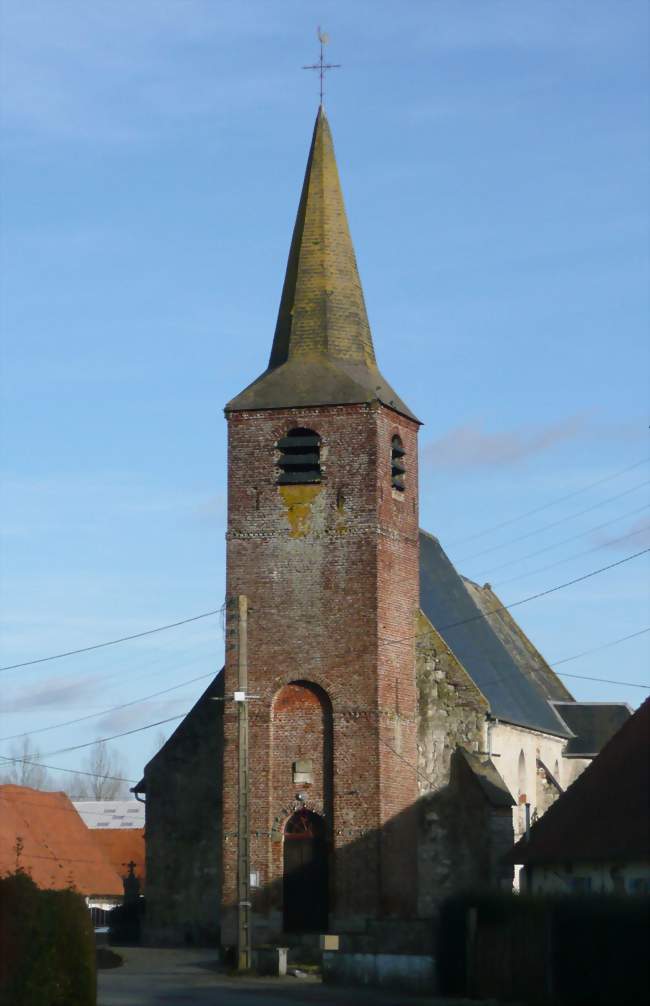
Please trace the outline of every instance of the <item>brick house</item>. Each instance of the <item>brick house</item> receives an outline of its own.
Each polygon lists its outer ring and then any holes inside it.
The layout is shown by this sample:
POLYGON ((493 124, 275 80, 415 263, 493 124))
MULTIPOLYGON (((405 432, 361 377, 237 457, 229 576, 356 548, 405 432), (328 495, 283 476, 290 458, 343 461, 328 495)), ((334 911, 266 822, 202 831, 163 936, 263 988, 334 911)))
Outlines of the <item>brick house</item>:
POLYGON ((418 420, 378 370, 328 124, 322 108, 318 113, 297 215, 269 364, 261 376, 226 405, 229 451, 225 667, 149 765, 135 790, 146 795, 147 935, 151 941, 234 943, 236 930, 238 733, 235 694, 238 688, 242 612, 232 600, 242 595, 248 602, 246 642, 249 731, 249 823, 254 941, 262 943, 308 932, 338 932, 348 949, 430 950, 436 909, 444 895, 461 887, 512 885, 502 857, 522 828, 525 803, 540 815, 591 756, 558 710, 575 700, 508 614, 491 591, 459 576, 435 538, 418 530, 418 420), (575 746, 570 766, 564 754, 569 741, 575 746))

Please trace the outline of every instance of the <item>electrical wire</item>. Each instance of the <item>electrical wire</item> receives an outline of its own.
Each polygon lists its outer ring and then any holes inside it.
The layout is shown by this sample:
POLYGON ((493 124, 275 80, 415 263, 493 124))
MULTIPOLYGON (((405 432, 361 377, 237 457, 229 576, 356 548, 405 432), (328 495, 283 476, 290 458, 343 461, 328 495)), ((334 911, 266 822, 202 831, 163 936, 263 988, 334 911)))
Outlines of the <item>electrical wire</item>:
POLYGON ((636 515, 650 508, 650 502, 640 507, 608 520, 579 533, 568 537, 522 556, 516 557, 498 565, 479 572, 474 577, 475 581, 516 563, 525 561, 581 538, 594 533, 619 521, 636 515))
POLYGON ((29 731, 0 738, 0 743, 18 739, 26 736, 49 731, 76 724, 112 713, 169 693, 206 678, 215 676, 215 672, 211 672, 186 680, 178 684, 122 704, 107 708, 99 712, 92 713, 63 722, 29 731))
MULTIPOLYGON (((650 552, 650 548, 646 548, 617 561, 545 590, 510 603, 506 605, 500 605, 487 612, 480 612, 468 618, 441 626, 435 626, 437 632, 441 632, 447 629, 459 627, 470 622, 488 618, 492 615, 519 606, 528 602, 548 595, 593 577, 599 574, 614 568, 650 552)), ((417 634, 394 639, 380 636, 381 641, 388 644, 396 644, 418 638, 417 634)))
POLYGON ((218 608, 213 610, 147 630, 95 644, 35 659, 1 667, 0 672, 17 669, 87 652, 129 641, 188 624, 220 613, 222 609, 218 608))
POLYGON ((71 752, 131 735, 184 718, 189 711, 158 721, 102 738, 98 738, 92 741, 47 752, 42 757, 48 757, 71 752))
MULTIPOLYGON (((98 778, 104 778, 119 781, 135 783, 135 780, 127 779, 120 777, 103 775, 85 771, 55 767, 24 759, 0 755, 0 759, 6 763, 24 764, 41 767, 53 771, 60 771, 98 778)), ((633 633, 607 642, 602 645, 562 659, 549 665, 553 667, 612 647, 628 640, 650 632, 650 626, 633 633)), ((560 676, 631 687, 635 687, 650 690, 650 686, 631 682, 622 682, 617 680, 565 673, 560 676)), ((106 741, 130 734, 140 732, 173 720, 182 718, 188 714, 184 713, 179 716, 175 717, 107 738, 101 739, 106 741)), ((396 755, 427 781, 432 782, 429 778, 418 770, 380 736, 381 741, 396 755)), ((94 745, 102 740, 47 753, 44 758, 94 745)))
POLYGON ((632 465, 600 479, 572 492, 519 515, 511 518, 485 529, 450 543, 450 547, 468 542, 527 518, 570 499, 600 485, 617 478, 649 462, 650 457, 645 457, 632 465))
MULTIPOLYGON (((436 627, 437 631, 441 632, 450 628, 455 628, 472 621, 487 618, 502 611, 515 607, 565 588, 621 565, 626 562, 650 552, 650 547, 611 564, 538 593, 519 600, 507 605, 501 605, 488 612, 480 612, 473 616, 447 625, 436 627)), ((111 712, 142 702, 175 689, 209 675, 201 676, 189 682, 185 682, 173 687, 112 708, 107 709, 99 713, 79 718, 75 721, 69 722, 78 722, 98 716, 106 715, 111 712)), ((102 740, 112 740, 148 729, 184 717, 185 713, 174 717, 118 734, 102 740)), ((387 637, 378 637, 383 642, 390 645, 423 638, 421 633, 397 639, 391 639, 387 637)), ((46 754, 45 757, 90 746, 98 741, 93 741, 78 746, 62 749, 46 754)), ((593 680, 600 680, 604 683, 627 685, 634 687, 646 688, 650 687, 628 682, 616 682, 606 679, 589 679, 593 680)), ((42 732, 62 726, 71 724, 67 723, 53 725, 33 732, 42 732)), ((19 734, 11 737, 2 738, 4 741, 27 735, 19 734)), ((578 675, 565 674, 561 676, 574 677, 582 677, 578 675)), ((576 659, 580 654, 573 657, 565 658, 565 661, 576 659)), ((616 640, 606 646, 613 645, 620 641, 616 640)), ((623 637, 620 642, 632 637, 623 637)), ((647 630, 641 630, 640 635, 647 630)))
MULTIPOLYGON (((564 658, 549 665, 555 667, 568 662, 596 653, 614 646, 628 640, 650 632, 650 626, 641 630, 608 642, 592 649, 564 658)), ((576 675, 570 675, 566 674, 565 676, 579 677, 576 675)), ((639 687, 649 687, 647 686, 636 686, 639 687)), ((602 680, 600 679, 592 679, 595 680, 602 680)))
POLYGON ((607 546, 617 544, 639 535, 646 534, 650 531, 650 525, 645 526, 610 540, 603 544, 595 545, 590 548, 555 561, 542 567, 537 568, 497 582, 494 586, 500 586, 517 581, 523 578, 543 572, 597 551, 607 546))
POLYGON ((457 562, 465 562, 527 539, 540 534, 552 528, 583 515, 626 496, 649 484, 650 478, 620 493, 600 501, 580 511, 571 514, 505 542, 491 546, 478 552, 460 558, 457 562))
POLYGON ((6 763, 23 764, 43 768, 52 771, 61 772, 101 779, 135 784, 137 780, 91 772, 77 769, 71 769, 47 765, 40 762, 26 759, 0 755, 0 759, 6 763))

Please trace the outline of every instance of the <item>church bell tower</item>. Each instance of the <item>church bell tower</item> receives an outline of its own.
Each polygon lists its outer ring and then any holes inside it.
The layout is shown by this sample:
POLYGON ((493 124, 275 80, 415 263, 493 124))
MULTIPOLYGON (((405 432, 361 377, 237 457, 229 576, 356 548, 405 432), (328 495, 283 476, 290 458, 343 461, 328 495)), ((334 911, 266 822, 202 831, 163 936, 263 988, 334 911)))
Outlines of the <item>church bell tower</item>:
POLYGON ((416 896, 416 832, 411 809, 417 797, 415 630, 418 607, 418 517, 417 420, 378 369, 344 205, 329 125, 321 106, 317 116, 291 244, 269 365, 262 375, 226 405, 229 442, 227 560, 227 641, 224 716, 222 943, 236 941, 239 738, 237 702, 229 701, 239 686, 238 596, 247 600, 248 821, 254 938, 261 943, 289 932, 367 932, 375 924, 414 917, 416 896))

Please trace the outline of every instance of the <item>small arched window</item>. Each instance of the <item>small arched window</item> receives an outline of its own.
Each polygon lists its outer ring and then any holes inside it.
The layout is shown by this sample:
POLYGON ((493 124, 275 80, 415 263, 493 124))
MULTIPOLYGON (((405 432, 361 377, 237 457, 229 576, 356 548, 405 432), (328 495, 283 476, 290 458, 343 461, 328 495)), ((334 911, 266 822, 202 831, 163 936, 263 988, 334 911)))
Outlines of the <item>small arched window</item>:
POLYGON ((400 437, 396 435, 392 437, 391 446, 391 487, 401 493, 405 491, 405 476, 406 470, 404 462, 405 455, 405 451, 400 437))
POLYGON ((526 760, 523 750, 521 750, 518 761, 518 804, 524 804, 527 802, 526 787, 526 760))
POLYGON ((277 447, 280 452, 280 457, 277 463, 280 470, 277 484, 302 484, 319 483, 321 479, 320 454, 320 437, 313 430, 298 427, 291 430, 282 438, 278 442, 277 447))

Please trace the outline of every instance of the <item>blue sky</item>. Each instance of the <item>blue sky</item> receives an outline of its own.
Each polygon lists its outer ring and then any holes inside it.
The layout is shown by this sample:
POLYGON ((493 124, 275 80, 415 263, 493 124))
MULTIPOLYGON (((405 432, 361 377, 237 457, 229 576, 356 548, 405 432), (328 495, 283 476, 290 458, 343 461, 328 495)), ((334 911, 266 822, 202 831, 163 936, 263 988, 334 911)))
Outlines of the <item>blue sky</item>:
MULTIPOLYGON (((5 665, 139 631, 219 607, 224 597, 225 403, 266 366, 317 99, 317 79, 299 68, 317 58, 316 24, 327 27, 330 60, 344 65, 328 77, 326 102, 380 366, 421 420, 421 519, 467 576, 492 583, 506 604, 617 561, 650 545, 648 410, 648 6, 644 0, 374 2, 228 2, 221 0, 4 1, 2 11, 2 129, 3 655, 5 665), (553 501, 605 478, 599 485, 559 504, 553 501), (548 503, 545 511, 487 530, 548 503)), ((219 669, 224 642, 218 618, 211 618, 142 640, 5 674, 2 738, 106 709, 219 669)), ((561 660, 648 626, 646 556, 516 609, 517 618, 549 661, 561 660)), ((84 751, 54 756, 54 751, 189 710, 208 677, 157 699, 33 738, 52 764, 79 767, 84 751)), ((566 665, 566 671, 632 682, 648 681, 648 634, 566 665)), ((643 690, 565 679, 577 698, 640 702, 643 690)), ((136 779, 155 746, 156 729, 120 741, 128 775, 136 779)))

